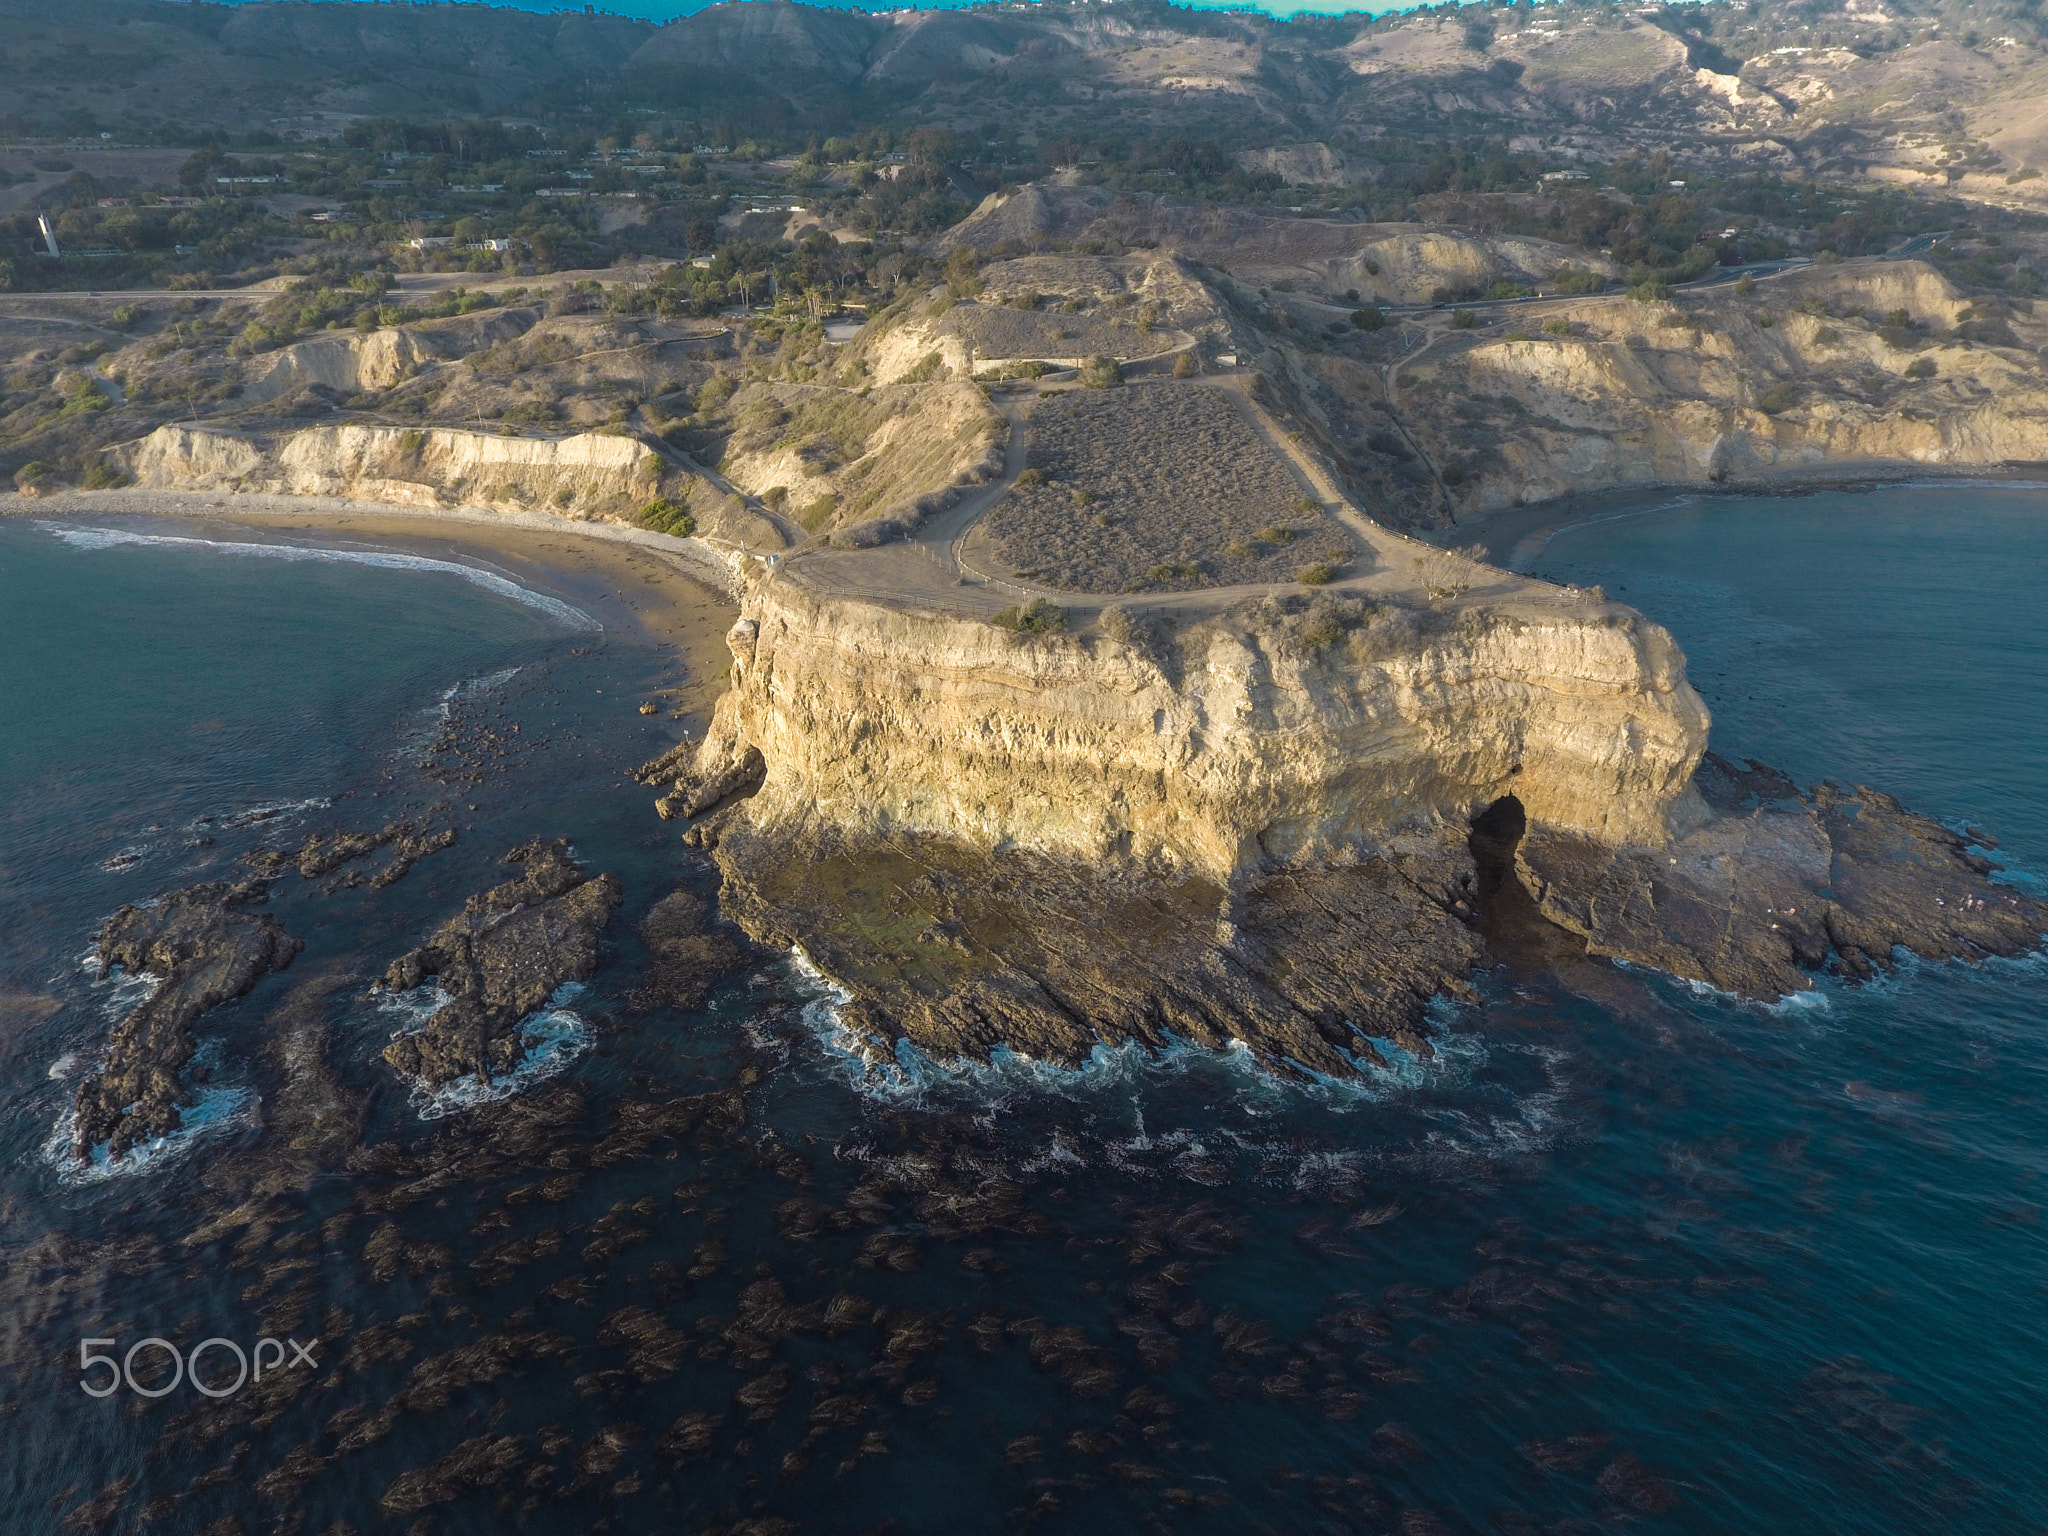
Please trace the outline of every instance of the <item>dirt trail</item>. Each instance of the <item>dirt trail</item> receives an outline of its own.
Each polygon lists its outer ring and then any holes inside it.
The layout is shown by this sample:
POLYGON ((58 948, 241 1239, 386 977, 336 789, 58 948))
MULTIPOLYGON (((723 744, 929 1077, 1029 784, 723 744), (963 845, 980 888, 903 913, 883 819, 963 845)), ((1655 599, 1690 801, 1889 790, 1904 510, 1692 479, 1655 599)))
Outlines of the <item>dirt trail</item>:
MULTIPOLYGON (((1043 598, 1065 609, 1076 628, 1094 621, 1105 608, 1116 605, 1182 612, 1215 611, 1252 598, 1308 591, 1295 581, 1212 587, 1176 592, 1132 594, 1088 594, 995 576, 968 563, 961 548, 978 521, 1002 499, 1029 463, 1028 404, 1072 386, 995 397, 992 403, 1012 428, 1002 477, 923 525, 909 538, 869 550, 810 549, 781 563, 782 573, 815 588, 984 618, 1021 601, 1043 598)), ((1442 552, 1375 522, 1349 499, 1328 469, 1283 431, 1250 395, 1246 374, 1207 377, 1202 382, 1229 395, 1268 445, 1312 496, 1321 501, 1365 546, 1355 573, 1315 590, 1373 598, 1412 593, 1430 585, 1424 572, 1442 552)), ((1463 594, 1471 598, 1565 596, 1547 584, 1503 574, 1501 579, 1463 594)))

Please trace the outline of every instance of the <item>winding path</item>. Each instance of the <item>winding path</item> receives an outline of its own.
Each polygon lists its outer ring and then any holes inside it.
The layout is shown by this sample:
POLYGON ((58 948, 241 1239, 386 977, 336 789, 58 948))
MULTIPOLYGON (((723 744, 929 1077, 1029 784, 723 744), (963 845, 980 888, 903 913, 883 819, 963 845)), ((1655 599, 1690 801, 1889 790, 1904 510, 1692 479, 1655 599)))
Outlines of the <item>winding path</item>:
MULTIPOLYGON (((1260 597, 1309 590, 1292 581, 1133 594, 1087 593, 997 576, 972 564, 963 547, 977 524, 1006 494, 1029 463, 1029 403, 1074 387, 1064 385, 996 396, 991 402, 1011 428, 1002 476, 947 511, 929 519, 906 539, 860 551, 813 545, 781 560, 780 573, 812 588, 983 617, 1040 597, 1061 607, 1077 625, 1093 621, 1110 605, 1157 611, 1213 610, 1260 597)), ((1247 374, 1205 376, 1200 382, 1227 395, 1310 497, 1336 518, 1361 545, 1353 573, 1316 590, 1379 598, 1429 587, 1432 564, 1456 557, 1376 523, 1349 498, 1331 470, 1284 430, 1251 395, 1247 374)), ((1529 595, 1530 580, 1472 566, 1487 584, 1470 588, 1472 595, 1529 595)), ((1144 388, 1158 381, 1140 380, 1123 387, 1144 388)))

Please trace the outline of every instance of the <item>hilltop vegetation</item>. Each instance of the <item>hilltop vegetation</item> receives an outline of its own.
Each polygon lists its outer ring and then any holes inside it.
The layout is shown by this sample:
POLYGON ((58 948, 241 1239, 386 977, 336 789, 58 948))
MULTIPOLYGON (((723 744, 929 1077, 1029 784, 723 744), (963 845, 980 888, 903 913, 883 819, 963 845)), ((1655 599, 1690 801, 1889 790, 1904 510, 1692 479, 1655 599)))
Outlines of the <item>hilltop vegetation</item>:
MULTIPOLYGON (((454 469, 475 447, 378 459, 379 484, 610 517, 781 543, 890 537, 997 473, 1007 432, 984 391, 1228 373, 1329 469, 1332 484, 1387 522, 1418 526, 1608 478, 1703 480, 1853 458, 1945 463, 2048 457, 2035 436, 2048 153, 2038 112, 2048 68, 2035 12, 2004 0, 1918 7, 1486 5, 1369 19, 1181 11, 1145 0, 873 15, 763 0, 717 5, 664 27, 607 16, 271 0, 237 7, 87 0, 63 15, 0 0, 13 22, 0 116, 17 141, 0 159, 0 470, 43 487, 239 460, 240 450, 131 449, 163 426, 241 437, 265 466, 295 433, 360 428, 549 441, 622 436, 639 445, 632 483, 454 469), (1754 293, 1712 278, 1755 265, 1754 293)), ((1126 529, 1068 527, 1061 580, 1157 587, 1245 579, 1304 559, 1257 543, 1287 495, 1239 486, 1249 525, 1210 506, 1223 479, 1206 474, 1129 493, 1126 529)), ((1102 398, 1041 413, 1045 451, 1143 478, 1155 461, 1128 402, 1102 398)), ((1013 569, 1040 569, 1053 501, 1044 486, 1015 491, 997 519, 1013 569)), ((1201 461, 1230 425, 1193 419, 1217 398, 1165 390, 1151 433, 1201 461)))

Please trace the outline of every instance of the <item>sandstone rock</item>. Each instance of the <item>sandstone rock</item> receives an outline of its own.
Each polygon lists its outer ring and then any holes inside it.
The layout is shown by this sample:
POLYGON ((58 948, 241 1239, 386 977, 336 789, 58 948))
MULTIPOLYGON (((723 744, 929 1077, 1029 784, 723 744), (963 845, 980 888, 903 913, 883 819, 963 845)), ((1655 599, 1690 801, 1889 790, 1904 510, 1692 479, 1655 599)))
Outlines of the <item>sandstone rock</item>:
POLYGON ((1611 850, 1574 835, 1532 825, 1516 853, 1518 873, 1546 917, 1586 939, 1590 953, 1641 963, 1752 999, 1770 999, 1808 989, 1823 968, 1860 980, 1892 968, 1895 948, 1935 960, 2018 954, 2040 943, 2048 927, 2048 907, 1988 878, 1996 867, 1971 851, 1967 839, 1872 789, 1824 784, 1806 793, 1776 771, 1750 763, 1745 769, 1709 754, 1696 781, 1713 817, 1666 848, 1611 850))
POLYGON ((391 1042, 384 1059, 397 1070, 434 1088, 468 1075, 486 1081, 515 1069, 525 1049, 516 1031, 521 1020, 541 1008, 563 982, 585 980, 596 970, 600 933, 623 898, 617 881, 609 875, 586 877, 569 855, 567 842, 536 839, 509 852, 505 862, 522 866, 521 876, 475 896, 424 945, 393 962, 384 981, 392 990, 410 990, 432 975, 452 998, 421 1030, 391 1042))
POLYGON ((1015 845, 1073 861, 1108 860, 1226 884, 1242 873, 1368 853, 1392 829, 1466 821, 1505 793, 1519 796, 1535 820, 1613 843, 1661 843, 1705 744, 1708 719, 1668 633, 1624 607, 1510 578, 1502 597, 1444 613, 1402 611, 1403 624, 1364 629, 1334 645, 1303 646, 1280 614, 1250 605, 1182 631, 1164 665, 1151 639, 1090 633, 1020 639, 979 621, 820 592, 786 576, 756 582, 729 637, 734 679, 677 795, 692 815, 761 774, 744 820, 786 836, 820 824, 860 836, 939 835, 986 851, 1015 845))

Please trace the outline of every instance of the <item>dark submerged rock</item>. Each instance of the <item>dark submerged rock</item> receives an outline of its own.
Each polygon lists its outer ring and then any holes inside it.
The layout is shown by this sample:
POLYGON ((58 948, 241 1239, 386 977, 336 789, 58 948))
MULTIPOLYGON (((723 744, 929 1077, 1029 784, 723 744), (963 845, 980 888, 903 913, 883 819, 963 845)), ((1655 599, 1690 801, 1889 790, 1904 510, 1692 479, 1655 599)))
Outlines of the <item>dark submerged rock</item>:
POLYGON ((748 954, 733 932, 717 924, 708 903, 687 890, 677 890, 658 902, 641 924, 641 932, 655 958, 645 983, 630 996, 630 1004, 638 1011, 664 1005, 691 1010, 702 1006, 713 983, 743 964, 748 954))
POLYGON ((195 1101, 181 1076, 194 1051, 192 1025, 208 1010, 247 993, 265 974, 284 969, 304 946, 273 917, 243 910, 266 899, 267 883, 256 880, 235 884, 214 881, 170 893, 151 907, 125 906, 108 919, 98 939, 98 962, 102 973, 114 966, 164 977, 154 992, 112 1031, 105 1065, 80 1085, 75 1102, 73 1153, 82 1158, 103 1141, 116 1159, 140 1143, 176 1131, 182 1124, 181 1110, 195 1101))
POLYGON ((388 970, 384 985, 396 991, 412 990, 431 975, 452 998, 421 1030, 392 1041, 383 1058, 397 1070, 435 1088, 469 1075, 486 1082, 517 1067, 525 1049, 516 1026, 544 1005, 558 986, 593 975, 599 958, 599 935, 623 898, 618 882, 610 875, 587 877, 570 856, 567 842, 536 839, 511 850, 504 862, 523 867, 519 877, 469 898, 462 913, 446 922, 426 944, 397 959, 388 970))

